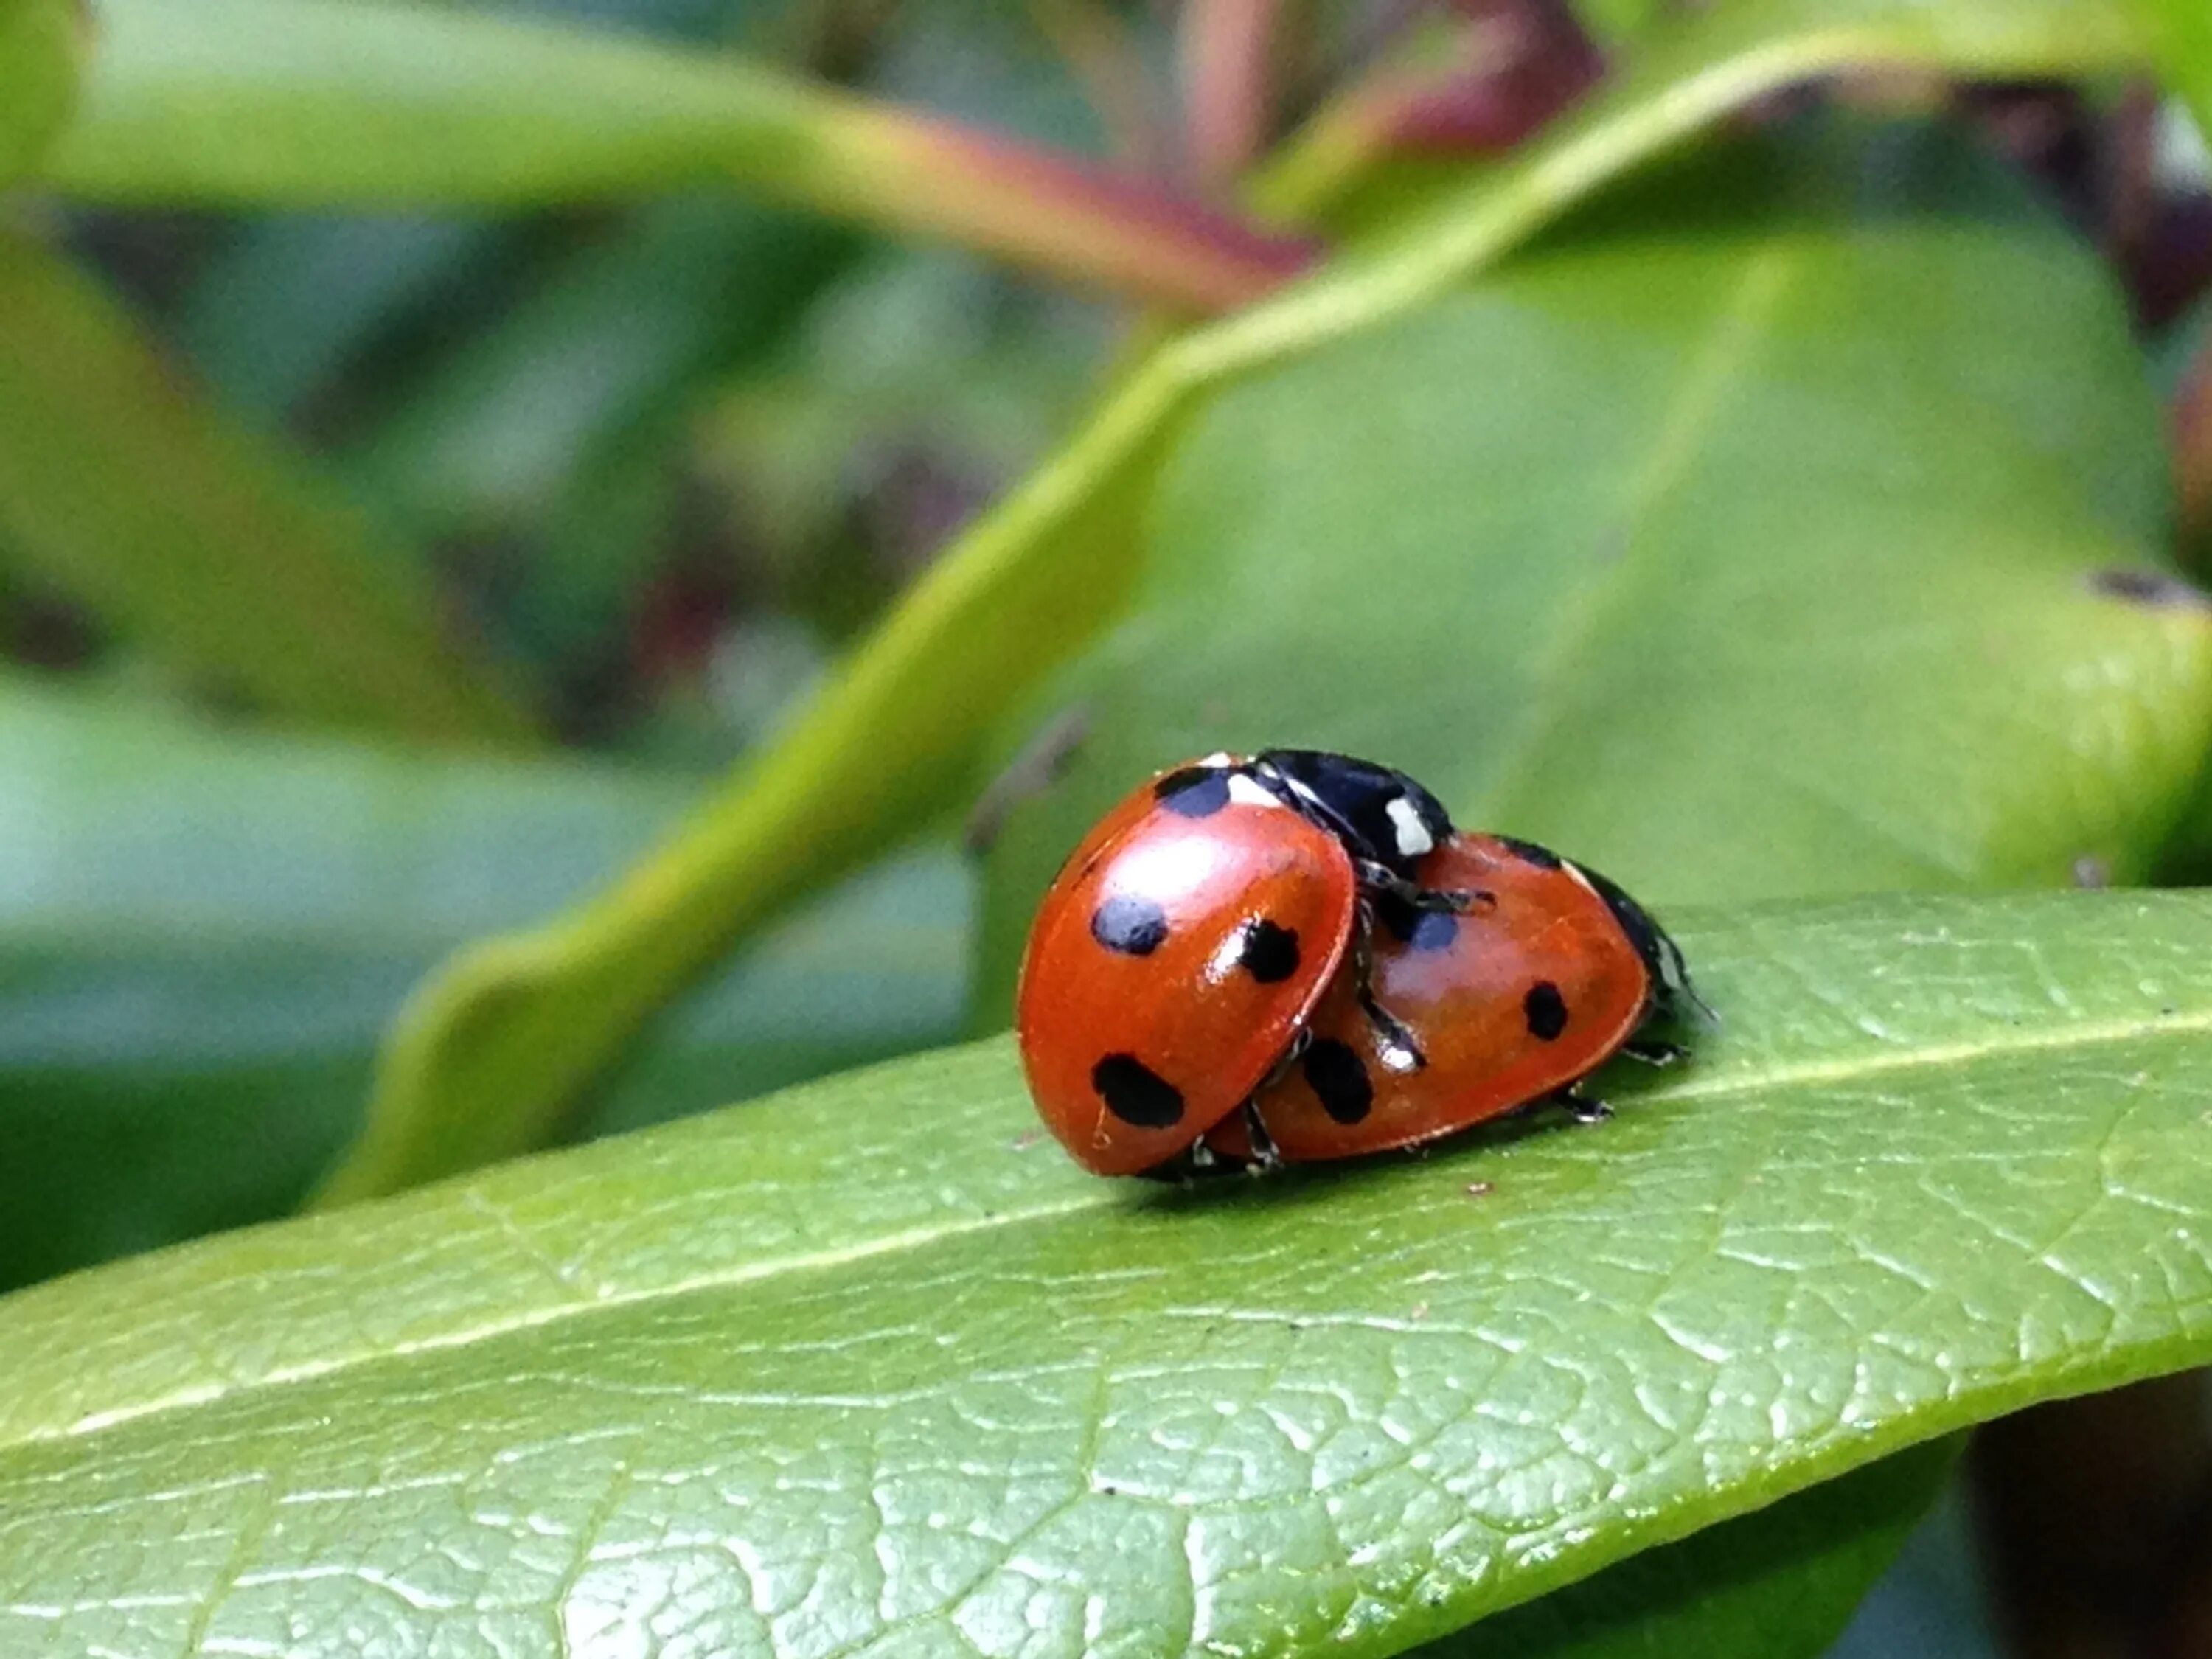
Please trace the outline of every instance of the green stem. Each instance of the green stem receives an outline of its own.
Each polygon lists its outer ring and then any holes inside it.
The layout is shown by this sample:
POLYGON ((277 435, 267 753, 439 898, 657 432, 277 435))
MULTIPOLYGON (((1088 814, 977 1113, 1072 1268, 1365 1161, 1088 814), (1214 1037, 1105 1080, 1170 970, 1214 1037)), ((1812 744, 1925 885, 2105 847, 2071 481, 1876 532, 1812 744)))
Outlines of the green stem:
POLYGON ((945 238, 1045 272, 1186 313, 1220 312, 1263 295, 1310 262, 1310 246, 1065 159, 808 84, 738 59, 452 11, 317 0, 106 0, 102 41, 80 118, 46 159, 48 181, 78 198, 127 204, 513 208, 664 190, 718 178, 784 204, 886 230, 945 238))

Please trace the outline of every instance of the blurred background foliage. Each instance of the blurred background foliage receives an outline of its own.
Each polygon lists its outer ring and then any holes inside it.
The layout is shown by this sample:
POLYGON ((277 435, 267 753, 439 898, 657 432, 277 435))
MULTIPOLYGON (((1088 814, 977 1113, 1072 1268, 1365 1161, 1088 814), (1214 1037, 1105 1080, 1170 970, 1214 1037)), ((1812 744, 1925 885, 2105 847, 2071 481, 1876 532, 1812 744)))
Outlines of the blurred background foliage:
MULTIPOLYGON (((538 126, 536 112, 487 138, 483 170, 443 150, 451 111, 401 102, 391 131, 351 155, 342 118, 254 104, 273 123, 225 153, 220 118, 193 105, 194 29, 267 41, 230 92, 282 87, 283 0, 121 0, 88 17, 48 0, 0 0, 0 174, 25 173, 0 226, 0 1289, 270 1215, 306 1200, 361 1128, 395 1017, 453 952, 605 892, 636 860, 764 752, 957 535, 1049 456, 1194 295, 1257 295, 1305 258, 1309 231, 1385 244, 1404 216, 1507 166, 1557 113, 1703 8, 1601 0, 447 0, 526 31, 455 58, 456 82, 543 46, 578 95, 538 126), (649 84, 655 49, 738 49, 804 82, 954 124, 806 156, 808 119, 772 88, 729 127, 736 174, 792 164, 836 204, 876 176, 884 199, 823 216, 773 185, 735 191, 630 147, 592 149, 593 77, 649 84), (886 159, 981 131, 1116 179, 1107 238, 1150 222, 1188 264, 1136 278, 1073 239, 1041 252, 1055 208, 1099 187, 1044 173, 1007 223, 886 159), (572 193, 523 177, 580 155, 606 176, 572 193)), ((1353 398, 1362 385, 1402 386, 1366 460, 1419 481, 1449 471, 1421 451, 1423 400, 1471 395, 1450 338, 1257 386, 1194 424, 1142 534, 1168 550, 1141 579, 1121 556, 1139 535, 1129 501, 1091 520, 1102 551, 1070 543, 1068 568, 1097 566, 1095 596, 1062 589, 1066 635, 954 632, 936 661, 973 726, 955 742, 926 709, 842 764, 893 779, 850 823, 823 818, 817 857, 761 854, 755 889, 648 969, 615 954, 548 1002, 556 1030, 630 996, 574 1054, 555 1055, 541 1101, 477 1139, 369 1169, 365 1192, 495 1152, 662 1120, 998 1023, 1012 943, 1051 849, 1132 769, 1172 758, 1162 733, 1225 726, 1295 704, 1312 659, 1268 658, 1288 623, 1346 602, 1362 570, 1305 544, 1356 541, 1368 526, 1325 489, 1332 446, 1270 423, 1269 401, 1353 398), (1035 817, 988 775, 1078 706, 1092 739, 1076 787, 1035 817), (1033 816, 995 870, 991 934, 979 968, 981 904, 963 814, 1033 816), (1131 620, 1010 720, 993 718, 1138 582, 1131 620), (941 788, 895 781, 951 753, 941 788)), ((2083 72, 2046 80, 1847 74, 1756 98, 1739 131, 1798 138, 1823 115, 1903 121, 1949 158, 1918 202, 1970 197, 2055 250, 2007 271, 1946 221, 1911 250, 1920 289, 1878 292, 2011 408, 2023 451, 2071 454, 2089 503, 2076 552, 2130 568, 2118 597, 2185 619, 2149 645, 2100 637, 2168 699, 2082 770, 2148 772, 2124 812, 2095 778, 1990 749, 1989 788, 2090 805, 2046 838, 1825 878, 1830 886, 2189 879, 2212 857, 2193 619, 2202 605, 2172 576, 2212 556, 2212 189, 2186 107, 2086 46, 2083 72), (2087 296, 2043 333, 1972 324, 2007 283, 2087 296)), ((1961 1543, 1959 1501, 1919 1535, 1841 1650, 1972 1654, 1996 1641, 1961 1543)), ((2179 1618, 2175 1583, 2142 1565, 2172 1538, 2088 1550, 2044 1632, 2179 1618)), ((1536 544, 1613 461, 1586 386, 1493 410, 1504 423, 1548 419, 1557 510, 1516 532, 1536 544)), ((1579 221, 1518 270, 1468 326, 1570 332, 1579 221)), ((379 1096, 404 1129, 434 1069, 474 1031, 467 996, 417 1003, 379 1096)), ((1424 771, 1510 817, 1541 789, 1530 755, 1452 743, 1433 726, 1424 771)), ((1669 241, 1754 210, 1759 167, 1679 180, 1638 233, 1659 271, 1669 241)), ((1855 545, 1817 580, 1848 603, 1878 607, 1948 532, 1926 520, 1889 565, 1855 545)), ((2212 50, 2189 6, 2143 1, 2146 37, 2169 42, 2170 85, 2202 90, 2212 50)), ((1759 891, 1820 890, 1786 823, 1743 820, 1759 891)), ((1881 257, 1843 187, 1803 210, 1830 271, 1881 257)), ((2185 1389, 2146 1464, 2204 1462, 2202 1399, 2185 1389)), ((383 0, 301 0, 301 39, 349 40, 383 0)), ((671 81, 657 119, 724 121, 716 80, 671 81)), ((1339 742, 1421 746, 1411 726, 1346 704, 1339 742)), ((474 981, 496 1023, 536 961, 509 954, 474 981)), ((1674 592, 1697 592, 1709 526, 1691 526, 1674 592)), ((1802 362, 1771 365, 1777 409, 1805 394, 1802 362)), ((547 1040, 521 1027, 462 1086, 547 1040)), ((1998 1540, 1999 1575, 2038 1559, 2033 1537, 1998 1540)), ((782 773, 757 785, 802 814, 819 806, 782 773)), ((1662 617, 1651 627, 1690 655, 1716 647, 1662 617)), ((1663 314, 1679 301, 1656 276, 1640 295, 1663 314)), ((1965 582, 1963 610, 2012 601, 1965 582)), ((2022 523, 2049 524, 2014 475, 2022 523)), ((1886 680, 1905 720, 1917 682, 1886 680)), ((1666 654, 1640 635, 1621 647, 1638 663, 1666 654)), ((2112 26, 2100 6, 2080 15, 2085 39, 2112 26)))

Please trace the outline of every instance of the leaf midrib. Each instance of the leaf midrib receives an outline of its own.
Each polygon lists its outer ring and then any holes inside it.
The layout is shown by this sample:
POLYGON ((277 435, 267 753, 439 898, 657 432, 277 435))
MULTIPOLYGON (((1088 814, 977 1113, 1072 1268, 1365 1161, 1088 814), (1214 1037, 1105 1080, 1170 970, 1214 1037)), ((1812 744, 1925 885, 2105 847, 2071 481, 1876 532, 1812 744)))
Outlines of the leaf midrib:
MULTIPOLYGON (((17 1435, 0 1452, 73 1440, 172 1413, 219 1402, 240 1393, 315 1382, 365 1365, 458 1347, 647 1303, 672 1302, 694 1294, 720 1291, 791 1273, 816 1271, 1012 1226, 1058 1219, 1111 1202, 1119 1188, 1102 1179, 1096 1188, 1065 1200, 904 1230, 854 1246, 785 1256, 657 1285, 543 1308, 525 1316, 268 1372, 251 1379, 186 1390, 134 1406, 88 1414, 71 1423, 17 1435)), ((1662 1086, 1638 1095, 1639 1109, 1773 1090, 1845 1083, 1862 1078, 1969 1064, 1978 1060, 2094 1048, 2136 1041, 2203 1036, 2212 1033, 2212 1006, 2194 1012, 2098 1020, 2046 1031, 2014 1030, 1978 1041, 1941 1042, 1897 1051, 1789 1064, 1752 1073, 1662 1086)))
POLYGON ((1559 727, 1570 711, 1565 687, 1590 682, 1586 663, 1613 627, 1630 615, 1629 600, 1650 577, 1653 539, 1647 532, 1650 523, 1680 489, 1724 413, 1724 389, 1744 376, 1760 347, 1770 341, 1777 318, 1808 256, 1787 241, 1751 252, 1736 279, 1719 299, 1700 337, 1681 357, 1678 379, 1662 402, 1642 457, 1621 470, 1627 482, 1615 511, 1601 520, 1601 533, 1616 544, 1600 579, 1585 582, 1577 601, 1565 610, 1538 656, 1531 678, 1532 691, 1515 731, 1500 746, 1501 765, 1483 791, 1492 821, 1511 822, 1536 758, 1559 746, 1559 727))

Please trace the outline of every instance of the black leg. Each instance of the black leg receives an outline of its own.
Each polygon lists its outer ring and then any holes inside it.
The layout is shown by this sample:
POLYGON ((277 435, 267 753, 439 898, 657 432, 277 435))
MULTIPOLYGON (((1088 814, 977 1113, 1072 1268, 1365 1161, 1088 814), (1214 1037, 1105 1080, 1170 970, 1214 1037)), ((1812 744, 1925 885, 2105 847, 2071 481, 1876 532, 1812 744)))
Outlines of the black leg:
POLYGON ((1687 1060, 1691 1051, 1680 1044, 1653 1039, 1638 1039, 1625 1045, 1620 1052, 1626 1057, 1655 1067, 1669 1067, 1687 1060))
POLYGON ((1565 1110, 1573 1121, 1585 1125, 1604 1122, 1613 1115, 1613 1109, 1602 1100, 1581 1095, 1578 1083, 1559 1090, 1551 1098, 1565 1110))
POLYGON ((1249 1173, 1257 1174, 1273 1170, 1279 1166, 1283 1161, 1279 1151, 1260 1115, 1253 1101, 1248 1098, 1240 1110, 1252 1152, 1247 1168, 1249 1173))
MULTIPOLYGON (((1301 1026, 1288 1046, 1255 1091, 1254 1096, 1262 1093, 1285 1077, 1310 1046, 1314 1035, 1310 1026, 1301 1026)), ((1252 1111, 1252 1101, 1249 1097, 1243 1109, 1252 1111)))
POLYGON ((1355 993, 1360 1006, 1376 1036, 1380 1057, 1388 1068, 1401 1074, 1421 1070, 1426 1060, 1408 1029, 1380 1005, 1372 986, 1373 963, 1372 934, 1375 923, 1370 902, 1363 896, 1358 903, 1352 947, 1355 993))
POLYGON ((1463 914, 1479 904, 1494 908, 1495 895, 1480 890, 1425 890, 1380 862, 1370 860, 1356 860, 1355 871, 1363 890, 1386 894, 1415 910, 1463 914))

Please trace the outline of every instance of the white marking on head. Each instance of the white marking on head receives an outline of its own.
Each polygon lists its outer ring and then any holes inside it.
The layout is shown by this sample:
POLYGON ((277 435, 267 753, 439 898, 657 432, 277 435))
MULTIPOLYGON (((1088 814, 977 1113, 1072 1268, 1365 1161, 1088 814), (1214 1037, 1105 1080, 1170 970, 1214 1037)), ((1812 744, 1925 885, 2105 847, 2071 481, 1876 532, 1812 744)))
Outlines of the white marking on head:
POLYGON ((1192 763, 1197 767, 1210 769, 1226 769, 1237 763, 1237 757, 1225 751, 1216 751, 1192 763))
POLYGON ((1434 848, 1434 838, 1412 803, 1403 794, 1391 797, 1386 805, 1386 812, 1393 826, 1397 852, 1403 859, 1424 856, 1434 848))
POLYGON ((1228 796, 1231 804, 1279 808, 1285 805, 1273 793, 1246 773, 1232 770, 1228 780, 1228 796))

